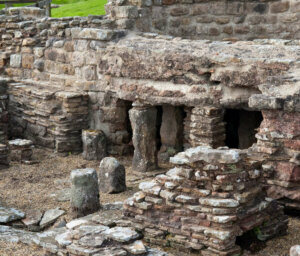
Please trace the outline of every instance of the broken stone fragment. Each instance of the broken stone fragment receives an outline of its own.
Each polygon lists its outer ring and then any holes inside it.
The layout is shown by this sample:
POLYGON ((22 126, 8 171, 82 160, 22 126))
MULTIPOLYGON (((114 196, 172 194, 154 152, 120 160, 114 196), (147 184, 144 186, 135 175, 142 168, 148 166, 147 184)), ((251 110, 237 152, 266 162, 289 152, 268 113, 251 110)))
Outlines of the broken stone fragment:
POLYGON ((100 209, 99 192, 98 177, 95 169, 76 169, 71 172, 71 179, 72 183, 71 190, 71 202, 72 212, 74 217, 81 217, 95 212, 100 209))
POLYGON ((22 219, 22 221, 29 229, 33 226, 38 226, 43 216, 43 213, 39 210, 30 210, 26 212, 26 218, 24 219, 22 219))
POLYGON ((110 157, 106 157, 101 161, 99 170, 100 190, 101 192, 106 193, 117 193, 122 192, 126 190, 126 175, 124 166, 119 163, 116 158, 110 157))
POLYGON ((23 219, 25 217, 25 213, 22 212, 13 208, 9 208, 3 207, 0 206, 0 223, 7 223, 18 220, 23 219))
POLYGON ((140 240, 138 240, 127 246, 124 246, 125 249, 130 253, 134 255, 138 255, 143 254, 147 252, 147 250, 142 241, 140 240))
POLYGON ((40 225, 43 229, 44 228, 51 225, 52 224, 61 216, 65 213, 65 211, 60 209, 61 208, 57 208, 55 209, 51 209, 45 212, 41 221, 40 220, 40 225))

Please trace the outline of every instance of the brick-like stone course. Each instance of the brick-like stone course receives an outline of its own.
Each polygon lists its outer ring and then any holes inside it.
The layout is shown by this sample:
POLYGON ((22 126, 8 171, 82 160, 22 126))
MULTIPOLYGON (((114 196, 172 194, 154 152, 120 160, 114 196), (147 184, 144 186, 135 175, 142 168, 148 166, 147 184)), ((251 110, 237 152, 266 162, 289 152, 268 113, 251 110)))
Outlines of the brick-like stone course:
POLYGON ((202 39, 221 40, 225 38, 235 40, 251 40, 257 38, 272 38, 295 39, 300 37, 299 31, 294 28, 299 26, 299 15, 296 14, 299 8, 297 2, 292 0, 240 1, 213 0, 207 1, 176 1, 172 0, 156 1, 147 1, 143 0, 135 1, 121 1, 111 0, 106 7, 107 14, 111 19, 115 19, 117 26, 144 32, 152 32, 195 39, 202 39))
POLYGON ((126 201, 124 207, 125 216, 132 220, 136 228, 142 231, 147 241, 160 245, 176 247, 180 249, 190 249, 201 250, 203 255, 232 255, 240 253, 240 249, 235 243, 237 237, 248 231, 259 229, 257 235, 259 239, 265 240, 279 234, 285 234, 287 226, 287 217, 283 215, 282 208, 274 201, 267 198, 262 186, 263 172, 260 162, 249 159, 246 151, 219 149, 213 149, 207 146, 194 147, 178 154, 170 160, 176 167, 170 170, 166 174, 158 175, 154 180, 140 184, 140 191, 126 201))

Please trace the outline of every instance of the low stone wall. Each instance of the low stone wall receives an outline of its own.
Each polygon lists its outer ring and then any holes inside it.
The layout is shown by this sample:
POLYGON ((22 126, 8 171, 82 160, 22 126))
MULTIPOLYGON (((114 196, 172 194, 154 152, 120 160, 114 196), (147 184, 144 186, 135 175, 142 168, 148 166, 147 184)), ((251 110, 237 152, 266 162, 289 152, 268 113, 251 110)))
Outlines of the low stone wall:
POLYGON ((285 234, 287 227, 287 218, 283 214, 282 209, 275 202, 265 198, 265 193, 262 185, 263 173, 260 162, 254 161, 248 158, 247 151, 243 151, 223 149, 212 149, 208 147, 197 147, 178 154, 170 160, 176 167, 170 170, 164 175, 158 175, 154 180, 140 184, 141 191, 136 193, 133 197, 124 202, 125 214, 132 221, 136 228, 142 231, 146 240, 151 243, 183 249, 190 249, 201 250, 202 255, 236 255, 240 254, 240 249, 236 244, 236 237, 240 236, 249 231, 255 232, 259 239, 265 240, 279 234, 285 234))
POLYGON ((24 83, 10 83, 8 92, 10 96, 9 104, 10 120, 10 136, 20 138, 25 137, 31 139, 36 145, 55 150, 58 153, 77 153, 82 152, 82 146, 81 133, 83 129, 87 128, 88 102, 88 95, 83 93, 79 93, 62 91, 58 88, 24 83))
POLYGON ((299 23, 300 25, 299 15, 300 5, 297 0, 245 0, 247 1, 237 0, 231 1, 225 0, 191 1, 157 0, 138 0, 118 1, 112 0, 106 7, 106 11, 111 18, 116 20, 117 25, 122 28, 126 28, 139 31, 156 33, 195 39, 199 39, 220 40, 224 39, 245 40, 261 38, 269 38, 300 39, 299 23))

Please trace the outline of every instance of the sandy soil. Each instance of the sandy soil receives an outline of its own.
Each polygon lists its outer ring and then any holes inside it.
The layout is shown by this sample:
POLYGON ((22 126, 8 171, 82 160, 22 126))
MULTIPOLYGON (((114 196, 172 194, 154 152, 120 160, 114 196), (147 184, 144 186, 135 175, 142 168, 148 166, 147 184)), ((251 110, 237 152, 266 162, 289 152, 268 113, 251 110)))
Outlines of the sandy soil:
MULTIPOLYGON (((60 157, 44 150, 34 149, 34 158, 40 163, 32 165, 26 165, 18 163, 12 163, 10 168, 6 170, 0 171, 0 202, 7 206, 17 208, 25 212, 31 209, 39 209, 43 211, 50 209, 59 207, 67 212, 64 218, 68 221, 71 219, 69 202, 57 202, 57 192, 70 187, 69 178, 71 170, 79 168, 86 168, 86 167, 98 169, 99 161, 86 161, 79 155, 71 155, 67 157, 60 157)), ((288 235, 270 240, 257 252, 251 254, 246 252, 246 255, 269 256, 288 256, 290 247, 296 244, 300 244, 300 217, 290 217, 290 219, 288 235)), ((138 184, 141 180, 150 179, 154 173, 147 176, 135 173, 130 169, 130 162, 128 158, 120 158, 119 161, 125 165, 126 169, 128 190, 125 193, 108 195, 103 193, 100 199, 101 203, 109 203, 119 201, 123 201, 137 191, 138 184)), ((33 248, 20 244, 11 244, 0 242, 0 256, 38 256, 45 255, 41 249, 37 248, 33 248)), ((178 253, 173 252, 174 256, 178 253)), ((180 256, 184 255, 181 252, 180 256)))

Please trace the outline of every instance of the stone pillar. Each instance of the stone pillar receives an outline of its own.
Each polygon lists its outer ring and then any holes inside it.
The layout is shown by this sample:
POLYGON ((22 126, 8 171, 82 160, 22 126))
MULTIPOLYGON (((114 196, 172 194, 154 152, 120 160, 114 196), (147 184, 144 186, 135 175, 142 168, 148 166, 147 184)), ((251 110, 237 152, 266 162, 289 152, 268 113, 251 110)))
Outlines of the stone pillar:
POLYGON ((156 130, 157 108, 150 106, 144 106, 137 103, 133 103, 133 108, 129 112, 129 114, 133 132, 133 143, 134 147, 133 166, 133 170, 143 172, 154 170, 157 166, 157 159, 156 130))
POLYGON ((71 180, 72 184, 71 189, 71 206, 74 219, 75 218, 82 217, 100 210, 99 193, 98 177, 95 169, 86 168, 88 169, 76 169, 71 172, 71 180))
POLYGON ((101 161, 100 166, 99 178, 100 182, 100 191, 104 193, 117 193, 122 192, 126 190, 126 177, 125 170, 124 166, 119 163, 116 158, 110 157, 106 157, 101 161))
POLYGON ((98 130, 83 130, 82 134, 83 148, 83 158, 87 160, 102 160, 107 154, 107 143, 105 135, 102 131, 98 130))
POLYGON ((174 155, 178 152, 183 150, 183 117, 184 113, 182 109, 172 106, 168 105, 164 105, 163 107, 162 122, 160 130, 161 143, 161 147, 159 153, 159 161, 168 161, 170 156, 174 155))
POLYGON ((224 110, 209 106, 200 106, 198 107, 194 107, 191 111, 190 115, 188 116, 189 120, 186 120, 185 131, 185 135, 188 141, 188 144, 194 147, 205 145, 208 145, 214 148, 217 148, 224 145, 225 139, 225 124, 223 121, 223 111, 224 110))

